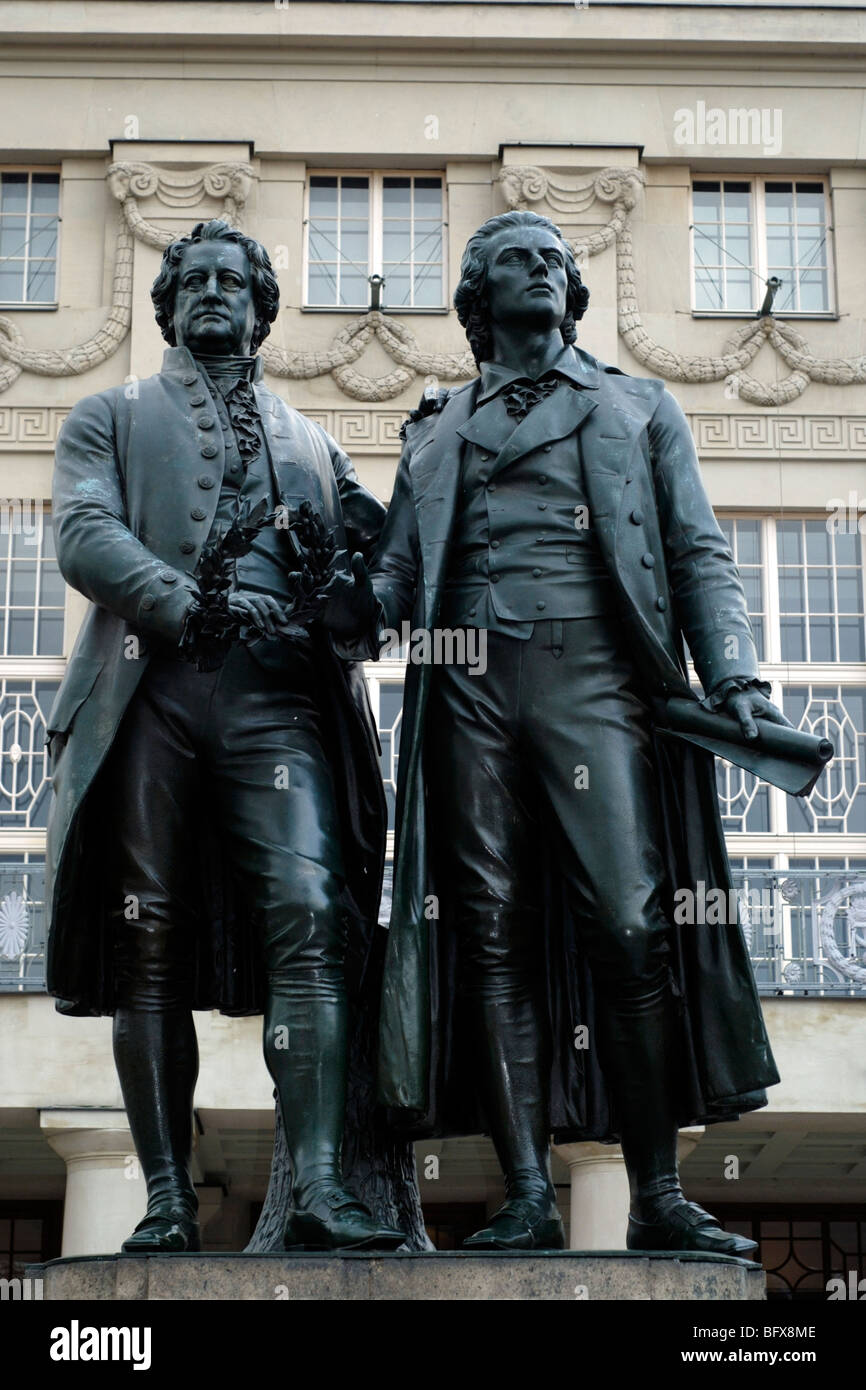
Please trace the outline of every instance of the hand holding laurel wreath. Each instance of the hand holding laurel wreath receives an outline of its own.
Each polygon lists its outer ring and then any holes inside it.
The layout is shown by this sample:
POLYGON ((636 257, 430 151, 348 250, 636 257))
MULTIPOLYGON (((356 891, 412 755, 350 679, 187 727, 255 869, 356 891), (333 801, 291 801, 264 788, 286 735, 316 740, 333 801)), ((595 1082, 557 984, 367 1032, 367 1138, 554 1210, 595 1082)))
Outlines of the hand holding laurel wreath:
POLYGON ((244 500, 227 530, 204 547, 195 572, 199 591, 189 611, 180 644, 180 654, 202 672, 219 668, 234 643, 264 636, 296 640, 308 636, 308 627, 320 617, 329 597, 329 586, 337 579, 344 552, 339 552, 332 532, 306 499, 294 510, 282 499, 277 511, 269 512, 264 498, 254 506, 244 500), (234 587, 237 559, 248 553, 261 530, 272 523, 286 534, 293 566, 287 577, 292 599, 285 607, 273 597, 234 587))

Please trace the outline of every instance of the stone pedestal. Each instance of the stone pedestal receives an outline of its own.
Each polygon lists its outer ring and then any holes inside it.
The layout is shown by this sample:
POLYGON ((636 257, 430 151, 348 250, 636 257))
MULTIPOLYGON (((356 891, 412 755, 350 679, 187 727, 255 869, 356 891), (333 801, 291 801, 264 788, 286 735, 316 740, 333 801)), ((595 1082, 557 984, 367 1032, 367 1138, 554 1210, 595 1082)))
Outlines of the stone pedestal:
POLYGON ((40 1126, 49 1144, 64 1161, 67 1169, 62 1246, 63 1256, 102 1254, 117 1251, 145 1213, 146 1191, 124 1110, 57 1109, 40 1111, 40 1126))
POLYGON ((29 1269, 30 1278, 42 1279, 44 1300, 323 1301, 482 1301, 688 1300, 736 1301, 765 1299, 765 1275, 760 1266, 727 1256, 626 1252, 556 1252, 517 1254, 499 1253, 437 1252, 420 1254, 252 1255, 241 1254, 128 1256, 55 1260, 29 1269))

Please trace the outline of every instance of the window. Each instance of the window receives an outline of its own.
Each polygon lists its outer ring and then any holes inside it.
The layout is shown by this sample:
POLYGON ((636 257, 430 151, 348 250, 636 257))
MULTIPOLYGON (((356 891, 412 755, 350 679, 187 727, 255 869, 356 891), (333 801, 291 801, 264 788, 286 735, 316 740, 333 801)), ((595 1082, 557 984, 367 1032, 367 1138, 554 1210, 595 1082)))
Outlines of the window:
POLYGON ((718 518, 740 568, 764 676, 772 683, 774 700, 796 727, 832 739, 838 753, 808 799, 788 797, 741 769, 717 761, 717 775, 724 830, 739 835, 866 835, 866 604, 864 600, 864 537, 857 532, 834 529, 827 518, 718 518))
POLYGON ((55 304, 57 299, 57 256, 59 213, 59 173, 0 171, 0 303, 5 306, 55 304))
POLYGON ((306 255, 306 307, 367 309, 371 301, 370 275, 383 276, 382 305, 391 309, 433 309, 445 306, 444 255, 444 185, 440 175, 362 173, 322 173, 309 176, 306 255))
POLYGON ((46 722, 65 668, 64 651, 65 586, 57 564, 51 514, 40 499, 11 499, 0 504, 0 959, 0 990, 44 988, 44 946, 41 885, 47 817, 50 800, 50 772, 45 741, 46 722))
POLYGON ((762 306, 768 278, 781 279, 772 307, 776 315, 828 313, 832 311, 830 244, 826 186, 822 179, 738 179, 694 180, 692 230, 694 277, 694 310, 699 313, 755 314, 762 306))
MULTIPOLYGON (((716 1202, 713 1208, 724 1229, 752 1238, 760 1245, 760 1260, 767 1273, 767 1300, 778 1300, 827 1302, 829 1281, 840 1280, 847 1296, 852 1274, 855 1282, 866 1276, 866 1220, 861 1206, 846 1208, 839 1205, 790 1207, 751 1207, 721 1206, 716 1202)), ((836 1136, 821 1136, 825 1144, 836 1136)))

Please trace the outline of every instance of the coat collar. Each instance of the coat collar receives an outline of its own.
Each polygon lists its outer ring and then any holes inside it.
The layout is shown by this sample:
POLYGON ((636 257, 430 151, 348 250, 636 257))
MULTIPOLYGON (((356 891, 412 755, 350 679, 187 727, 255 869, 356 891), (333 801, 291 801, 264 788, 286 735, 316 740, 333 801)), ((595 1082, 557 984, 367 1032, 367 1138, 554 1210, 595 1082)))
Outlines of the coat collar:
POLYGON ((489 399, 458 431, 462 438, 487 450, 494 458, 490 474, 497 473, 528 453, 548 443, 567 437, 580 427, 596 407, 596 398, 577 388, 568 381, 539 403, 515 426, 498 398, 489 399))
POLYGON ((596 390, 599 383, 599 373, 597 364, 591 356, 572 346, 564 346, 557 358, 536 377, 521 372, 492 361, 480 363, 480 389, 476 404, 480 407, 515 381, 538 380, 552 373, 559 374, 581 389, 596 390))
MULTIPOLYGON (((180 346, 165 348, 160 374, 175 378, 180 378, 193 372, 198 375, 199 369, 197 363, 188 348, 180 346)), ((261 383, 263 376, 263 360, 260 355, 256 355, 252 379, 254 384, 261 383)))

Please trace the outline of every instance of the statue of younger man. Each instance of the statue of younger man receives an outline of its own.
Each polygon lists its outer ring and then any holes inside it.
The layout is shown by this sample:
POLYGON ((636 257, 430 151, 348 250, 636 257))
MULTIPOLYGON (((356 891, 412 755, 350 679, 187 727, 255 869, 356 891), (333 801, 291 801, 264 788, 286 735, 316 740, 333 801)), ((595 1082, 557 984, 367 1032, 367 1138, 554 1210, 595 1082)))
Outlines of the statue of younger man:
POLYGON ((132 1134, 147 1186, 147 1213, 122 1247, 127 1253, 198 1250, 197 1198, 190 1175, 193 1093, 199 1064, 192 1008, 264 1014, 264 1053, 277 1090, 292 1164, 293 1193, 285 1231, 286 1248, 397 1248, 404 1234, 378 1222, 343 1184, 341 1155, 347 1083, 348 974, 360 975, 377 910, 384 855, 384 800, 362 670, 337 658, 322 624, 290 625, 297 555, 288 528, 265 524, 237 563, 222 615, 233 638, 222 661, 201 661, 192 637, 205 602, 197 566, 207 542, 218 543, 240 514, 296 512, 307 502, 344 550, 371 554, 385 510, 359 483, 346 455, 328 435, 264 387, 258 349, 278 311, 278 287, 264 247, 220 221, 210 221, 168 246, 151 293, 167 349, 158 375, 86 398, 70 413, 58 440, 54 493, 58 559, 63 576, 92 602, 50 718, 55 793, 48 842, 50 929, 47 981, 63 1012, 114 1015, 114 1053, 132 1134))
MULTIPOLYGON (((733 717, 746 740, 757 733, 756 719, 787 723, 762 684, 741 581, 702 484, 695 448, 682 410, 661 381, 629 377, 574 345, 588 297, 571 249, 554 223, 531 212, 510 212, 487 221, 468 241, 454 302, 480 371, 477 379, 418 410, 405 428, 405 447, 372 575, 380 622, 350 650, 373 656, 384 629, 436 633, 478 628, 485 640, 485 666, 409 663, 400 750, 393 905, 384 980, 379 1067, 381 1099, 417 1134, 490 1133, 504 1172, 507 1201, 466 1247, 511 1250, 562 1246, 564 1238, 551 1178, 548 1140, 621 1140, 632 1192, 626 1240, 631 1249, 751 1253, 755 1243, 724 1229, 681 1191, 677 1163, 678 1127, 727 1119, 767 1103, 765 1088, 778 1080, 740 924, 676 926, 676 890, 732 886, 717 808, 712 756, 659 737, 655 709, 669 698, 692 699, 682 639, 686 640, 709 705, 733 717)), ((357 584, 357 636, 369 611, 370 581, 357 584)))

